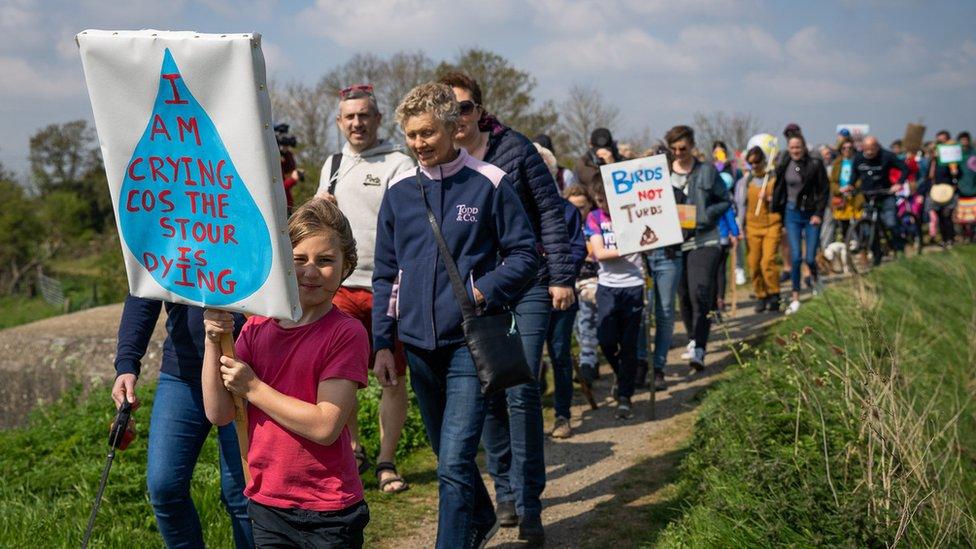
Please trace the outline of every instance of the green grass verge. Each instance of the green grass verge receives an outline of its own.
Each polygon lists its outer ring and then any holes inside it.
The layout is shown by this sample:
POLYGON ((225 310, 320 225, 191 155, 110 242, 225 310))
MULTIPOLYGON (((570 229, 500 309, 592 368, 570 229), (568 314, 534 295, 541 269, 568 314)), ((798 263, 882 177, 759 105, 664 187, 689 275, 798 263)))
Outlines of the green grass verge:
MULTIPOLYGON (((110 242, 103 246, 105 251, 91 250, 85 255, 53 260, 45 267, 45 274, 61 282, 63 294, 67 301, 67 312, 73 312, 97 306, 120 302, 126 297, 127 285, 119 244, 110 242)), ((32 297, 20 294, 0 296, 0 330, 63 314, 66 308, 50 305, 39 295, 32 297)))
POLYGON ((729 379, 705 397, 689 453, 681 465, 679 501, 684 502, 682 515, 659 536, 644 537, 644 544, 673 547, 830 546, 970 546, 976 537, 976 389, 976 247, 966 247, 892 263, 866 277, 833 287, 801 308, 800 313, 775 327, 771 335, 755 349, 744 349, 744 360, 733 368, 729 379))
MULTIPOLYGON (((84 394, 80 388, 67 393, 56 403, 33 411, 27 427, 0 432, 0 542, 0 547, 77 547, 80 543, 106 457, 108 428, 113 414, 107 387, 84 394)), ((148 428, 155 383, 148 383, 138 388, 142 405, 136 414, 138 436, 128 449, 117 454, 97 521, 91 546, 110 547, 161 547, 145 484, 148 428)), ((412 486, 411 491, 392 497, 376 492, 376 480, 370 472, 364 479, 372 520, 365 534, 370 544, 409 532, 437 505, 436 462, 426 443, 421 420, 413 404, 399 449, 401 472, 412 486)), ((191 491, 203 527, 208 547, 233 547, 229 520, 220 501, 220 483, 215 429, 205 444, 194 474, 191 491)), ((380 389, 372 386, 361 392, 359 418, 362 440, 374 459, 378 443, 376 412, 380 389)))

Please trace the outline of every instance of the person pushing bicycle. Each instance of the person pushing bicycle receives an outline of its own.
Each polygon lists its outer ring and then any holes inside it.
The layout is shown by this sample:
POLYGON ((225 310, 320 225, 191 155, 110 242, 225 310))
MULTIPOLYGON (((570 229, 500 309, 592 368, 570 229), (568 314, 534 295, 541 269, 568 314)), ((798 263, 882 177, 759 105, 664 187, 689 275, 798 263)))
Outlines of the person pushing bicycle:
MULTIPOLYGON (((896 253, 904 251, 904 242, 900 233, 897 212, 896 194, 906 182, 909 172, 905 163, 890 151, 882 148, 875 136, 869 135, 863 140, 862 151, 856 155, 851 183, 853 186, 860 180, 860 191, 866 196, 877 195, 874 205, 879 209, 881 222, 890 236, 889 240, 896 253), (891 184, 890 173, 893 169, 900 170, 900 176, 895 183, 891 184)), ((879 265, 882 257, 880 239, 874 238, 872 242, 873 264, 879 265)))

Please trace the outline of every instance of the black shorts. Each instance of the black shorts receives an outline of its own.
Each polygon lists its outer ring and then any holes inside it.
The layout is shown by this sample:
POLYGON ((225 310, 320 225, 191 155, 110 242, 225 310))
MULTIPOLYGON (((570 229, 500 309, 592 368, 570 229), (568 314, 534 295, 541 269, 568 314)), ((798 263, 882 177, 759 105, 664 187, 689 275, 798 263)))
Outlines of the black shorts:
POLYGON ((369 521, 369 510, 364 500, 339 511, 315 511, 269 507, 249 499, 248 506, 248 513, 253 525, 254 542, 257 548, 313 547, 318 548, 362 548, 364 541, 363 532, 369 521))

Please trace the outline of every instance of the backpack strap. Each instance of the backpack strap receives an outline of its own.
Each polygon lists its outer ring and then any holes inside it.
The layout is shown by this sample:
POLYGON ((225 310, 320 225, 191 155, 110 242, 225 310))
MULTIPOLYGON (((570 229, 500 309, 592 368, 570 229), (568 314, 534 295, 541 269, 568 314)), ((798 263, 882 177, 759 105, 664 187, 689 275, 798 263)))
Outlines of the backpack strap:
POLYGON ((343 154, 340 152, 332 156, 332 159, 330 164, 328 192, 334 195, 335 188, 337 183, 337 175, 343 154))

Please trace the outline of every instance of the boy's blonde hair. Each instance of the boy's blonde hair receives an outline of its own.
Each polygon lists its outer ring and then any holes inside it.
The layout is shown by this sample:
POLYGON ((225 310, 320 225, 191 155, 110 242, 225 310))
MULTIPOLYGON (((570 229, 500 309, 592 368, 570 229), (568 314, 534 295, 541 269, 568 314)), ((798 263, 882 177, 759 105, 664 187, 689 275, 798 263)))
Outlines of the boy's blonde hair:
POLYGON ((358 257, 356 249, 356 242, 349 221, 336 205, 326 199, 318 198, 313 198, 298 208, 289 219, 288 227, 291 243, 293 248, 302 241, 308 238, 325 234, 331 231, 337 235, 343 259, 343 280, 351 274, 357 265, 358 257))

